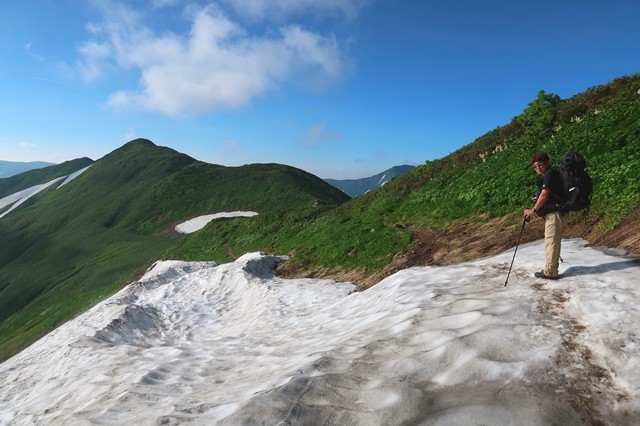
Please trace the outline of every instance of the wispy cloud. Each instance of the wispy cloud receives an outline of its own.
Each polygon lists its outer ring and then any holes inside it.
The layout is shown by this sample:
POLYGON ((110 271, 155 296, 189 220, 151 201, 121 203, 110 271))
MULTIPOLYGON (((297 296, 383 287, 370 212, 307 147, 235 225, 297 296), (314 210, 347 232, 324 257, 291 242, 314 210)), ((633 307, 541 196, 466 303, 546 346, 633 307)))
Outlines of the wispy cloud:
POLYGON ((18 144, 18 146, 22 149, 34 150, 37 149, 37 145, 33 143, 26 141, 19 141, 18 144))
POLYGON ((310 148, 323 144, 336 141, 342 138, 339 133, 327 130, 325 123, 320 123, 312 126, 302 135, 300 143, 301 147, 310 148))
POLYGON ((127 142, 138 138, 137 134, 136 133, 133 129, 128 129, 124 135, 124 141, 127 142))
POLYGON ((159 8, 167 7, 172 6, 179 4, 179 3, 184 0, 153 0, 152 3, 152 7, 156 9, 159 8))
MULTIPOLYGON (((104 21, 87 25, 92 37, 78 48, 79 60, 76 66, 77 72, 88 82, 106 75, 110 68, 134 70, 140 73, 139 86, 135 88, 124 88, 111 94, 106 105, 118 108, 135 108, 160 112, 169 116, 180 117, 206 111, 243 107, 259 96, 292 83, 321 88, 338 83, 349 70, 349 62, 340 44, 333 35, 323 35, 293 23, 282 24, 277 30, 255 35, 229 18, 219 6, 211 5, 202 8, 190 5, 184 9, 190 23, 189 32, 184 34, 146 26, 143 13, 111 0, 93 0, 103 13, 104 21)), ((273 2, 255 1, 241 2, 227 1, 222 3, 236 8, 258 8, 264 13, 273 13, 273 2)), ((278 3, 281 10, 295 11, 306 5, 307 10, 312 7, 313 2, 303 0, 302 5, 286 1, 278 3)), ((346 10, 362 2, 331 1, 332 7, 346 10)), ((155 0, 154 6, 168 6, 175 2, 155 0)))
POLYGON ((33 48, 32 43, 28 43, 24 45, 24 49, 27 54, 28 55, 32 58, 38 61, 42 62, 46 62, 46 59, 41 55, 35 52, 34 52, 33 48))
POLYGON ((78 62, 77 68, 83 80, 90 82, 96 80, 104 75, 104 68, 105 64, 109 59, 111 52, 111 45, 108 43, 101 43, 94 41, 90 41, 85 43, 78 48, 80 54, 83 60, 78 62))

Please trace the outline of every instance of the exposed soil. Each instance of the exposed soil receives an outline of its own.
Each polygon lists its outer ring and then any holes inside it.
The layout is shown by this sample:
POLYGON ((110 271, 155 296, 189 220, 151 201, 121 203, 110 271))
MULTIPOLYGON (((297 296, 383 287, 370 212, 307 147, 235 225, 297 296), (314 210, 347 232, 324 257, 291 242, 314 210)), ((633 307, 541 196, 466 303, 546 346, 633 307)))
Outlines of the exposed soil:
POLYGON ((593 425, 602 425, 609 424, 611 420, 605 421, 605 416, 600 412, 599 407, 615 406, 619 402, 628 400, 630 396, 625 390, 618 387, 615 382, 615 375, 602 357, 594 353, 583 341, 583 334, 588 330, 588 325, 582 323, 567 313, 566 307, 571 298, 571 294, 563 290, 549 290, 544 283, 537 282, 531 286, 541 293, 539 310, 554 319, 557 327, 561 330, 562 339, 561 350, 557 351, 555 361, 560 370, 565 372, 561 387, 555 391, 560 395, 565 395, 570 405, 586 419, 585 423, 593 425))
MULTIPOLYGON (((319 270, 294 270, 286 261, 278 269, 278 275, 285 277, 323 277, 356 283, 360 289, 365 289, 397 271, 411 266, 434 265, 449 265, 493 255, 503 252, 515 246, 521 234, 520 244, 544 238, 543 220, 535 217, 522 228, 523 222, 522 218, 514 215, 497 218, 482 216, 473 221, 465 220, 453 222, 447 229, 421 228, 408 228, 415 236, 406 253, 398 255, 384 270, 372 275, 360 270, 353 271, 319 270)), ((622 249, 634 254, 640 254, 640 207, 637 207, 619 227, 603 235, 597 233, 596 226, 603 218, 592 216, 584 216, 580 213, 573 213, 569 220, 569 225, 563 234, 564 238, 584 238, 593 246, 603 246, 622 249)))
POLYGON ((604 246, 614 248, 619 248, 627 250, 629 253, 640 254, 640 206, 638 206, 623 222, 619 227, 610 232, 600 237, 594 235, 592 245, 597 246, 604 246))

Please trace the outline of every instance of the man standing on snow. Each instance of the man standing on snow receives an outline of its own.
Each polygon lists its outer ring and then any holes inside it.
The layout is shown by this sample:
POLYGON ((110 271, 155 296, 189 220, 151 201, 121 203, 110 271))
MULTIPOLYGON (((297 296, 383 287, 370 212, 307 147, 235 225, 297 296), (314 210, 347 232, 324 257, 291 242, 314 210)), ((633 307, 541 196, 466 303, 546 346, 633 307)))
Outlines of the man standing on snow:
POLYGON ((565 213, 557 211, 563 197, 563 189, 561 177, 558 171, 552 167, 549 157, 546 153, 537 153, 530 162, 539 176, 538 181, 538 195, 532 198, 535 204, 533 208, 524 210, 524 215, 528 218, 533 214, 543 218, 545 222, 544 241, 546 262, 545 269, 534 274, 536 278, 555 279, 559 278, 558 270, 561 246, 562 233, 564 228, 565 213))

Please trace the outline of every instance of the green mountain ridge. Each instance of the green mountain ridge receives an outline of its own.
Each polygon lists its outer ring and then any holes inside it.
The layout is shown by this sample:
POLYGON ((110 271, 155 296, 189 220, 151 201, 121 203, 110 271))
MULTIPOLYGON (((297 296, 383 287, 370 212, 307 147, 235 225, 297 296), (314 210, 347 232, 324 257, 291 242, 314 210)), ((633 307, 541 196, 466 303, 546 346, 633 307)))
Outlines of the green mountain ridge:
MULTIPOLYGON (((151 141, 139 139, 128 143, 97 161, 85 172, 65 186, 44 191, 0 220, 0 232, 3 242, 0 253, 0 358, 4 359, 50 330, 123 286, 135 273, 159 258, 168 249, 183 237, 172 230, 176 223, 199 214, 222 211, 253 210, 265 216, 278 215, 283 209, 316 211, 334 206, 347 200, 348 196, 314 176, 292 167, 280 165, 253 165, 231 168, 204 163, 168 148, 155 146, 151 141)), ((11 181, 13 188, 19 188, 36 179, 30 175, 11 181)), ((50 180, 50 176, 34 170, 26 173, 39 173, 39 179, 50 180)), ((86 163, 78 160, 75 165, 86 163)))
MULTIPOLYGON (((534 153, 546 150, 555 160, 566 151, 577 150, 585 156, 595 187, 590 216, 575 215, 565 235, 599 241, 625 224, 635 224, 640 203, 640 182, 635 175, 640 166, 640 75, 625 76, 565 100, 541 90, 520 115, 443 158, 425 163, 370 193, 352 199, 323 180, 298 169, 276 164, 257 164, 233 168, 203 163, 169 148, 158 147, 148 140, 134 140, 99 160, 83 174, 63 188, 48 190, 0 220, 0 359, 6 358, 69 318, 115 292, 157 258, 226 262, 252 250, 292 256, 279 270, 283 275, 330 276, 370 284, 400 268, 413 265, 461 261, 511 248, 536 184, 529 160, 534 153), (204 213, 250 209, 261 214, 251 218, 215 220, 198 232, 184 236, 172 231, 177 222, 204 213)), ((529 225, 523 241, 541 238, 540 221, 529 225)), ((640 247, 638 238, 630 240, 630 248, 640 247)), ((0 188, 11 186, 0 180, 0 188)))

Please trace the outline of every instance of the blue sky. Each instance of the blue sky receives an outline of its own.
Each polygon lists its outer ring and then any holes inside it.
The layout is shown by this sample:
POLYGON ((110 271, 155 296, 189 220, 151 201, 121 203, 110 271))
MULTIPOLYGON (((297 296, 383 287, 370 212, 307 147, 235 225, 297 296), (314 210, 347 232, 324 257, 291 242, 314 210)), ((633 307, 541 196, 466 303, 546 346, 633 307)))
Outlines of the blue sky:
POLYGON ((4 0, 0 9, 0 160, 60 162, 86 156, 96 160, 134 138, 143 137, 206 162, 230 166, 272 162, 296 166, 324 178, 363 178, 400 164, 419 165, 430 159, 440 158, 520 114, 540 89, 566 98, 617 77, 640 72, 640 3, 633 1, 556 1, 300 0, 220 0, 216 2, 177 0, 4 0))

